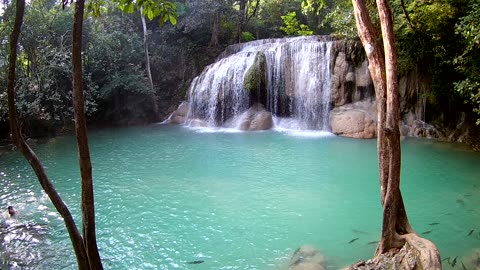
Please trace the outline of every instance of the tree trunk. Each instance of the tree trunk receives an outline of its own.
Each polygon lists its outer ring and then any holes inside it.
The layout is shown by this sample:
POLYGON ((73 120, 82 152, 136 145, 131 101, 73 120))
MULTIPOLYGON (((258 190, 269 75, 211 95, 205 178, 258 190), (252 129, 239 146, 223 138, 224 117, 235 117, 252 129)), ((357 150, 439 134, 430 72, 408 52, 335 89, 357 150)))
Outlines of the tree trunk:
POLYGON ((214 12, 214 13, 212 16, 212 31, 209 47, 214 47, 214 48, 219 46, 219 36, 220 28, 219 30, 220 24, 220 15, 218 12, 214 12))
POLYGON ((244 29, 245 25, 246 17, 246 10, 247 0, 240 0, 239 3, 239 22, 237 28, 236 38, 236 42, 239 43, 241 42, 242 33, 244 29))
POLYGON ((150 86, 153 92, 154 88, 152 76, 151 72, 149 55, 148 46, 148 33, 145 18, 143 15, 143 8, 144 7, 140 6, 140 12, 142 24, 144 41, 145 64, 150 86))
POLYGON ((75 3, 75 9, 73 30, 72 53, 73 77, 73 97, 76 135, 79 154, 79 162, 81 177, 81 203, 83 223, 83 234, 84 244, 89 264, 91 269, 103 269, 97 246, 96 238, 95 225, 94 197, 92 171, 88 142, 86 122, 83 87, 82 54, 82 39, 84 11, 84 0, 77 0, 75 3))
POLYGON ((145 18, 143 15, 143 8, 144 7, 140 6, 140 13, 141 17, 142 25, 144 40, 144 46, 145 62, 145 66, 149 82, 149 84, 151 91, 151 96, 153 103, 155 118, 157 121, 158 110, 158 106, 154 88, 153 80, 151 70, 149 53, 148 46, 148 32, 146 24, 145 18))
POLYGON ((378 118, 377 127, 377 137, 380 181, 381 191, 381 202, 383 210, 383 218, 381 239, 377 248, 377 255, 384 253, 390 249, 402 247, 406 240, 401 235, 413 232, 408 222, 400 189, 400 173, 401 157, 399 125, 399 98, 396 66, 397 62, 392 19, 388 5, 385 0, 377 0, 377 5, 380 17, 384 47, 383 53, 381 44, 377 43, 378 38, 368 13, 368 9, 362 0, 352 0, 359 35, 366 51, 369 62, 369 68, 374 84, 376 93, 378 118))
POLYGON ((16 15, 13 29, 10 41, 10 46, 9 67, 7 89, 10 126, 12 141, 19 149, 31 166, 35 173, 42 187, 63 219, 71 240, 72 244, 77 260, 78 266, 80 270, 86 270, 90 269, 82 237, 69 210, 53 186, 45 171, 43 166, 38 158, 22 137, 21 131, 18 124, 18 120, 16 110, 14 93, 15 85, 15 72, 17 56, 17 50, 18 40, 21 30, 23 19, 25 4, 25 0, 16 0, 16 15))

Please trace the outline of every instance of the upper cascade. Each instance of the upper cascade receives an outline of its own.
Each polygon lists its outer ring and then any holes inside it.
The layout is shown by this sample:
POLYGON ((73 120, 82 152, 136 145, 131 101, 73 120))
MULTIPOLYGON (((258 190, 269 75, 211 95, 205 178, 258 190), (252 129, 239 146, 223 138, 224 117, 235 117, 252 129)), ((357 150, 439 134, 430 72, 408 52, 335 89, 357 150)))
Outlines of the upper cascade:
POLYGON ((230 46, 221 54, 216 62, 206 67, 202 73, 192 81, 188 95, 188 111, 185 123, 192 126, 226 127, 241 128, 247 126, 259 126, 243 124, 247 118, 252 122, 255 117, 245 117, 246 110, 255 107, 254 112, 261 111, 264 120, 266 111, 272 115, 275 123, 290 129, 330 131, 329 112, 332 108, 332 88, 333 52, 332 48, 335 41, 326 36, 302 37, 260 40, 230 46))

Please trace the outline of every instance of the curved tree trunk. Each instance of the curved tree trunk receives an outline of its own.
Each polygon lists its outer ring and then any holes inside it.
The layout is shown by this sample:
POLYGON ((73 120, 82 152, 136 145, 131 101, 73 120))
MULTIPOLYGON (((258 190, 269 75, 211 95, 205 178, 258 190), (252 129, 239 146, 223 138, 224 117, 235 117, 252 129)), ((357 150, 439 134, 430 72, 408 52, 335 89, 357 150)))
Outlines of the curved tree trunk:
POLYGON ((91 269, 103 269, 97 246, 96 238, 93 183, 92 170, 89 150, 86 121, 84 100, 83 83, 82 56, 82 39, 84 11, 84 0, 77 0, 75 3, 75 9, 73 31, 72 61, 73 69, 73 97, 76 135, 79 154, 79 161, 81 177, 81 203, 83 222, 83 238, 89 264, 91 269))
POLYGON ((352 0, 359 35, 364 46, 369 62, 369 68, 374 84, 376 93, 378 118, 377 127, 377 137, 381 194, 381 202, 383 210, 383 218, 381 239, 377 248, 377 255, 384 253, 393 248, 398 248, 404 245, 405 239, 402 235, 414 232, 409 224, 400 190, 400 177, 401 155, 399 125, 400 114, 399 109, 399 98, 396 66, 397 64, 392 17, 386 0, 377 0, 377 7, 379 11, 383 40, 383 52, 381 44, 377 43, 378 38, 368 13, 368 9, 362 0, 352 0))
POLYGON ((14 93, 15 85, 15 71, 16 65, 18 40, 21 30, 23 19, 25 4, 25 0, 16 0, 16 15, 13 29, 10 41, 10 46, 9 67, 7 89, 10 126, 12 141, 18 148, 30 164, 36 175, 42 187, 63 219, 71 240, 76 257, 79 269, 84 270, 90 269, 82 237, 69 210, 53 186, 44 169, 43 165, 33 151, 28 145, 23 138, 18 124, 18 120, 16 110, 14 93))

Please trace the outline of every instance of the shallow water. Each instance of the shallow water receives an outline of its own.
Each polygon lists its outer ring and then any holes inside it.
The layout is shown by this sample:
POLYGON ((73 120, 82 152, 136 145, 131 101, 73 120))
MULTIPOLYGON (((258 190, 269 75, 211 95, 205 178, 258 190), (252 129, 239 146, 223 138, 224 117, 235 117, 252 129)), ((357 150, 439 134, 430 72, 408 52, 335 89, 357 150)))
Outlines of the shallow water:
MULTIPOLYGON (((166 125, 92 131, 90 137, 94 174, 99 248, 106 269, 285 269, 294 250, 304 244, 312 244, 324 253, 332 270, 372 256, 376 246, 367 243, 378 240, 381 222, 375 140, 356 140, 316 134, 271 131, 244 133, 201 131, 166 125), (202 264, 189 264, 185 262, 203 260, 202 264)), ((457 145, 414 139, 403 140, 402 192, 411 224, 417 232, 437 244, 443 257, 458 257, 457 268, 462 261, 468 268, 467 256, 480 246, 480 154, 470 152, 457 145)), ((3 265, 10 264, 11 269, 75 269, 75 259, 63 223, 41 189, 27 164, 18 153, 0 154, 0 207, 5 210, 8 204, 18 208, 17 224, 30 224, 32 228, 21 228, 5 233, 4 227, 0 237, 3 265)), ((79 176, 74 137, 60 137, 34 147, 57 188, 79 222, 79 176)))

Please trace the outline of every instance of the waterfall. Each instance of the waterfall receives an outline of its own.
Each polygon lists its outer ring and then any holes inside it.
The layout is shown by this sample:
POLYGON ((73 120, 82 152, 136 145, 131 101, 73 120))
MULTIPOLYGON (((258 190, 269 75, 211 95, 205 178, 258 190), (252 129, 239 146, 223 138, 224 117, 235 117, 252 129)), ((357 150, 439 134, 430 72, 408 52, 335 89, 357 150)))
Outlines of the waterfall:
POLYGON ((203 72, 193 80, 189 90, 189 111, 187 117, 187 124, 201 120, 207 127, 224 126, 228 125, 229 120, 239 116, 254 104, 260 103, 272 114, 277 125, 286 125, 290 128, 306 130, 329 130, 329 112, 331 108, 332 68, 332 47, 333 41, 326 37, 312 36, 314 37, 303 37, 261 40, 229 46, 214 64, 207 66, 203 72))

